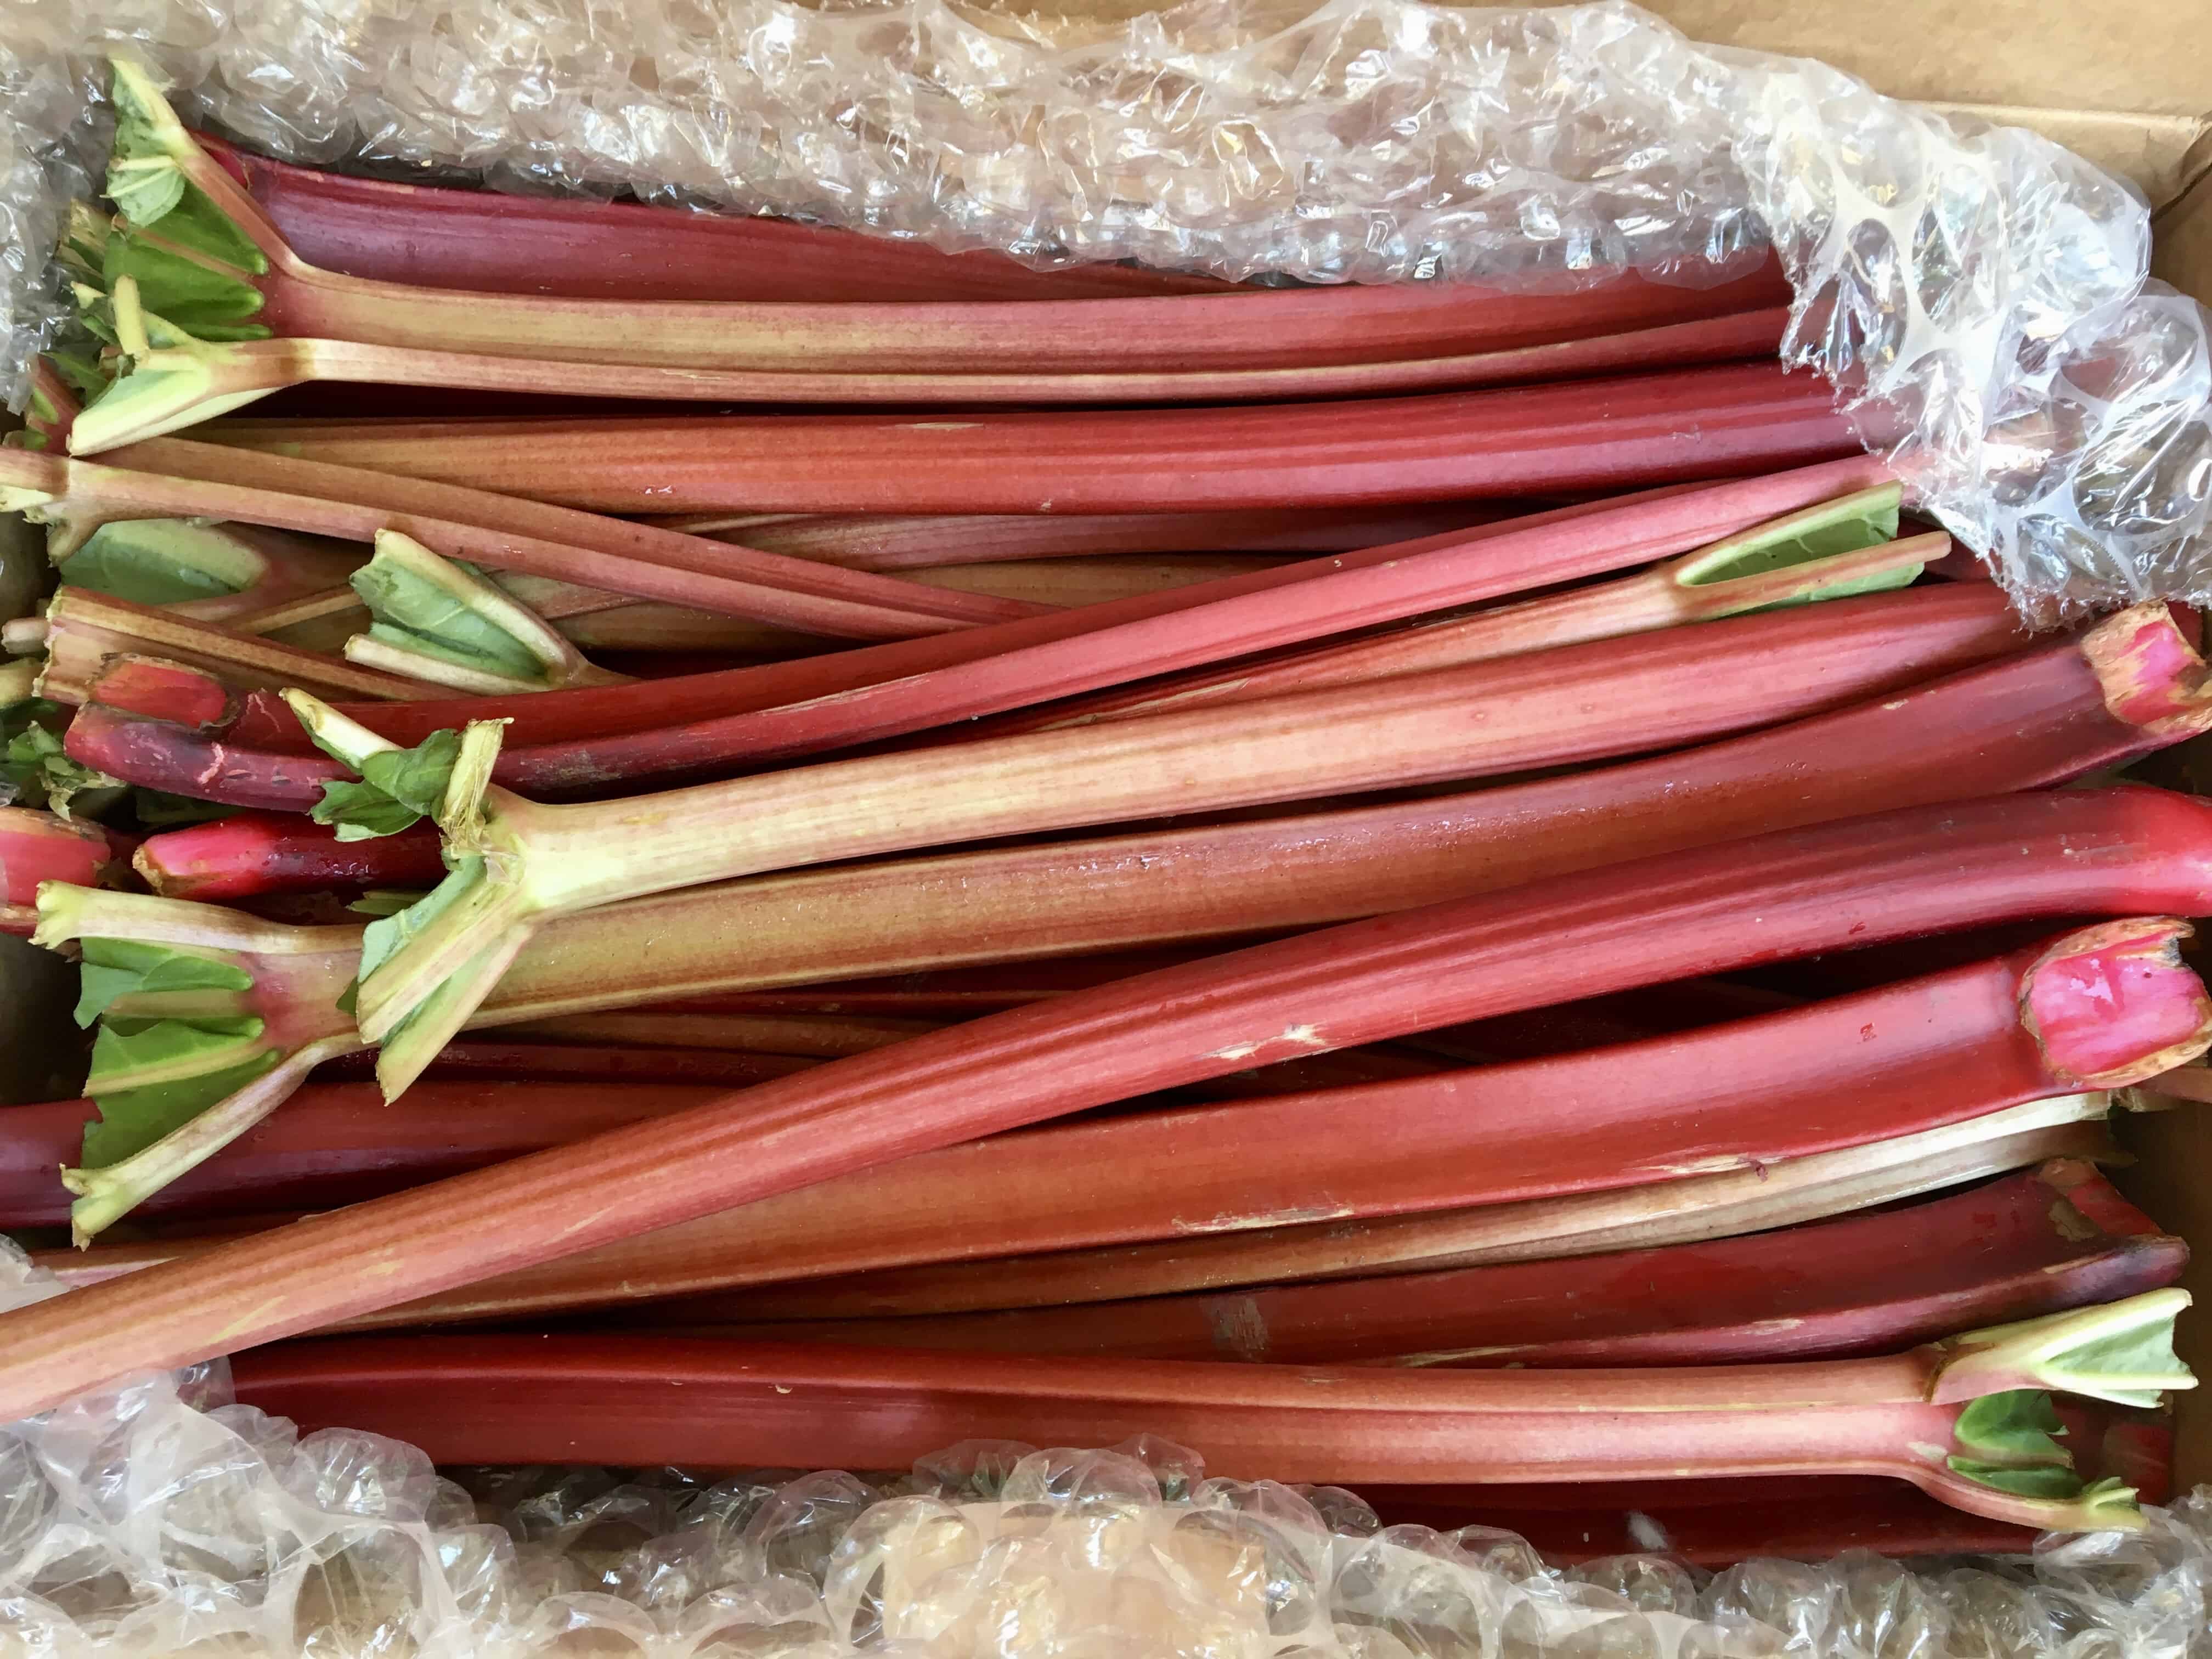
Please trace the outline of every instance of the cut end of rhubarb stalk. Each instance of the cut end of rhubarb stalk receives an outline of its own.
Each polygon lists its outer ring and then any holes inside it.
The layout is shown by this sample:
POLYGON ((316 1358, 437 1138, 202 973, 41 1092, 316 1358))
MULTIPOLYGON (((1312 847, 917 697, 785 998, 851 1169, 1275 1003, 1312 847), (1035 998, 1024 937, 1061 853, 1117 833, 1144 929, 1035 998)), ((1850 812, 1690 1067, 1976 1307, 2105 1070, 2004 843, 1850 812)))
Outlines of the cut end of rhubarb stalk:
POLYGON ((1929 1399, 1954 1402, 2017 1389, 2045 1389, 2078 1395, 2131 1407, 2155 1407, 2165 1392, 2195 1388, 2197 1380, 2172 1352, 2173 1322, 2193 1299, 2186 1291, 2168 1287, 2108 1304, 1964 1334, 1936 1346, 1946 1354, 1930 1384, 1929 1399))
POLYGON ((2022 1023, 2039 1043, 2053 1076, 2063 1081, 2098 1088, 2120 1088, 2145 1080, 2196 1059, 2212 1048, 2212 1000, 2198 975, 2182 961, 2178 944, 2194 932, 2186 923, 2169 919, 2143 919, 2111 923, 2071 933, 2053 945, 2026 971, 2020 999, 2022 1023))
POLYGON ((374 557, 350 577, 351 586, 371 613, 373 627, 347 641, 344 653, 349 660, 476 695, 542 691, 576 685, 620 682, 592 665, 568 640, 520 603, 464 564, 447 561, 410 537, 386 530, 376 537, 374 557))
POLYGON ((2083 637, 2081 648, 2100 683, 2106 708, 2114 716, 2159 738, 2174 739, 2212 728, 2212 687, 2208 687, 2204 659, 2190 644, 2164 602, 2152 601, 2121 611, 2089 630, 2083 637))
POLYGON ((50 882, 58 886, 94 887, 100 884, 115 854, 106 832, 96 826, 66 821, 52 813, 16 807, 0 807, 0 902, 20 907, 34 906, 41 886, 50 882))

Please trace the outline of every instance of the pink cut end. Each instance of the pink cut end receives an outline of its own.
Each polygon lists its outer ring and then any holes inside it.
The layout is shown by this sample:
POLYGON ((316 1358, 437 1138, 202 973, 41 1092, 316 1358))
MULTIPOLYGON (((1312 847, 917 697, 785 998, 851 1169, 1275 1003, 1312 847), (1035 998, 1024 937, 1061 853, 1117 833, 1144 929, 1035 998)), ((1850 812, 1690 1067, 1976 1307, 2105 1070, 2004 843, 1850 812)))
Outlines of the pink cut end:
POLYGON ((93 826, 70 823, 44 812, 19 808, 0 808, 0 902, 10 907, 34 906, 40 884, 51 881, 81 886, 94 886, 114 853, 105 833, 93 826))
POLYGON ((88 684, 87 700, 112 708, 191 726, 211 727, 226 720, 231 714, 229 692, 210 674, 158 659, 127 654, 109 659, 88 684))
POLYGON ((2084 635, 2081 649, 2100 683, 2106 707, 2114 716, 2158 735, 2179 735, 2212 726, 2212 693, 2207 693, 2205 665, 2166 605, 2154 602, 2134 606, 2107 619, 2084 635))
POLYGON ((2115 922, 2070 934, 2052 946, 2026 974, 2021 998, 2023 1021, 2037 1039, 2054 1078, 2090 1087, 2118 1087, 2143 1080, 2203 1054, 2212 1043, 2212 1003, 2200 978, 2181 961, 2177 943, 2193 931, 2184 922, 2160 919, 2115 922))

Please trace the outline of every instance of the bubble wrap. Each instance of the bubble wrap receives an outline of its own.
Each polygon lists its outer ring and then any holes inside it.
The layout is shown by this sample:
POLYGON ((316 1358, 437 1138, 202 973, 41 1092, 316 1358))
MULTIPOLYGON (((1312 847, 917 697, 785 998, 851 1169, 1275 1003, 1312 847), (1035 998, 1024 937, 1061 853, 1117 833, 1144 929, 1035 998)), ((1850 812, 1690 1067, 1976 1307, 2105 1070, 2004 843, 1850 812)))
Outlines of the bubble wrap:
MULTIPOLYGON (((1195 1454, 1155 1439, 1097 1452, 969 1442, 895 1478, 766 1470, 709 1483, 678 1472, 545 1468, 440 1473, 413 1448, 344 1429, 309 1433, 228 1400, 221 1364, 131 1382, 0 1431, 0 1654, 45 1659, 188 1654, 206 1659, 829 1659, 859 1652, 885 1659, 2186 1659, 2202 1650, 2212 1563, 2212 1487, 2150 1517, 2145 1532, 2048 1538, 2033 1558, 1916 1570, 1863 1553, 1820 1565, 1754 1560, 1713 1576, 1655 1554, 1620 1556, 1557 1571, 1510 1532, 1389 1527, 1352 1492, 1207 1478, 1195 1454)), ((0 1240, 0 1311, 59 1289, 0 1240)))
POLYGON ((2212 601, 2212 390, 2203 308, 2147 280, 2149 214, 2131 188, 2027 131, 1967 125, 1887 99, 1818 64, 1701 48, 1630 4, 1531 10, 1443 9, 1408 0, 1328 0, 1304 16, 1253 0, 1194 0, 1112 27, 976 20, 939 0, 0 0, 0 318, 14 319, 0 383, 15 392, 56 297, 42 264, 59 199, 81 190, 97 136, 84 108, 102 42, 130 41, 178 83, 186 114, 289 160, 464 171, 507 189, 595 191, 784 214, 958 248, 1000 247, 1038 264, 1097 258, 1317 282, 1464 278, 1554 285, 1623 265, 1678 280, 1778 247, 1800 295, 1787 357, 1830 377, 1871 445, 1893 456, 1923 507, 1986 556, 2026 611, 2043 617, 2151 596, 2212 601))

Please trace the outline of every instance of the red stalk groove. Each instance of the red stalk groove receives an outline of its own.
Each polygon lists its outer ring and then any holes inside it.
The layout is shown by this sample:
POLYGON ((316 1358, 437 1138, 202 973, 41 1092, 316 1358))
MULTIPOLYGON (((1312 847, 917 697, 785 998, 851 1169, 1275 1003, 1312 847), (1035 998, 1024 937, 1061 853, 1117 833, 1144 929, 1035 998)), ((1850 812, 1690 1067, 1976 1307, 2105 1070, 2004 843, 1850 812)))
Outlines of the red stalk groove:
POLYGON ((722 1103, 314 1218, 174 1265, 0 1316, 0 1421, 30 1414, 107 1376, 194 1362, 924 1151, 1251 1066, 1643 984, 1717 973, 1841 946, 2039 916, 2212 911, 2212 807, 2152 789, 2129 788, 2016 796, 1888 814, 1650 860, 1306 934, 972 1021, 749 1090, 722 1103))
POLYGON ((499 428, 320 437, 308 422, 238 434, 246 447, 281 447, 283 453, 613 513, 1103 513, 1368 504, 1603 490, 1759 471, 1853 454, 1860 445, 1824 381, 1759 363, 1534 387, 1301 404, 1114 411, 968 415, 949 422, 845 414, 532 422, 526 440, 499 428))
MULTIPOLYGON (((410 720, 362 704, 339 711, 404 745, 474 718, 507 718, 507 742, 520 744, 618 734, 833 698, 1000 657, 1042 687, 1030 701, 1097 687, 1170 665, 1208 661, 1281 641, 1277 634, 1251 632, 1279 605, 1299 612, 1287 639, 1334 632, 1331 611, 1304 608, 1311 594, 1266 599, 1267 591, 1514 538, 1490 552, 1492 563, 1525 562, 1524 576, 1502 583, 1504 589, 1549 580, 1553 566, 1607 568, 1683 550, 1881 479, 1881 465, 1865 459, 1747 484, 1715 487, 1688 508, 1665 505, 1680 489, 1556 510, 1530 519, 1373 548, 1097 606, 788 663, 629 686, 541 693, 523 699, 446 699, 427 720, 410 720), (1203 607, 1196 622, 1172 623, 1170 614, 1203 607)), ((248 700, 232 737, 238 742, 303 752, 311 747, 289 708, 271 699, 248 700)), ((1340 586, 1330 594, 1352 602, 1340 586)))
POLYGON ((1948 1469, 1963 1388, 1987 1389, 1978 1379, 1951 1381, 1943 1346, 1882 1358, 1779 1364, 1574 1371, 1408 1371, 926 1353, 630 1336, 347 1338, 240 1355, 233 1364, 240 1400, 311 1427, 338 1424, 404 1438, 441 1462, 581 1462, 622 1465, 903 1467, 943 1445, 980 1437, 1059 1446, 1157 1433, 1194 1449, 1215 1474, 1331 1483, 1570 1482, 1752 1474, 1890 1474, 1972 1513, 2032 1522, 2051 1515, 2050 1505, 2012 1498, 1948 1469))
POLYGON ((259 895, 374 888, 428 890, 444 876, 437 834, 420 829, 394 836, 349 842, 337 841, 335 830, 293 814, 248 813, 218 821, 160 833, 144 839, 131 859, 134 869, 155 892, 171 897, 218 903, 259 895))
POLYGON ((1405 508, 1264 509, 1246 512, 1092 515, 678 515, 662 521, 666 527, 852 568, 888 572, 954 564, 1101 555, 1135 555, 1187 552, 1320 553, 1345 551, 1478 526, 1534 511, 1508 501, 1413 505, 1405 508))
POLYGON ((916 1317, 722 1324, 720 1298, 691 1297, 627 1311, 623 1322, 750 1340, 817 1341, 909 1348, 1160 1359, 1494 1368, 1700 1364, 1890 1352, 1965 1326, 1998 1323, 2138 1293, 2176 1282, 2189 1259, 2185 1242, 2163 1234, 2086 1162, 2060 1159, 1978 1188, 1912 1204, 1762 1233, 1632 1251, 1103 1304, 916 1317))
POLYGON ((1229 285, 1207 277, 1095 263, 1034 270, 995 251, 950 254, 915 243, 769 218, 670 210, 662 207, 427 187, 359 179, 283 164, 196 133, 195 139, 238 178, 298 257, 330 271, 388 283, 473 291, 623 301, 857 301, 1062 299, 1223 291, 1229 285))
POLYGON ((1530 1061, 1058 1126, 955 1146, 814 1186, 473 1287, 462 1300, 477 1315, 501 1317, 892 1268, 1551 1199, 1768 1165, 1957 1124, 2033 1099, 2142 1081, 2212 1045, 2212 1002, 2174 951, 2181 924, 2131 921, 2078 933, 2039 949, 1864 994, 1675 1035, 1530 1061))

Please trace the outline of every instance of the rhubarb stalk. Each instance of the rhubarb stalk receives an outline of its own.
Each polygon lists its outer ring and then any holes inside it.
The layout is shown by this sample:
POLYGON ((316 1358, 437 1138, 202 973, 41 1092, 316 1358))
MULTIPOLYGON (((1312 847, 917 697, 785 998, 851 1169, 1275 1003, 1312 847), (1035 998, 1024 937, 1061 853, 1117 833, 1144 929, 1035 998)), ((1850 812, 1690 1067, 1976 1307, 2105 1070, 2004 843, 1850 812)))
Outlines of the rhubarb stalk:
POLYGON ((368 544, 384 530, 398 531, 448 556, 635 596, 851 637, 896 638, 1036 614, 1033 607, 749 550, 638 525, 616 525, 584 514, 449 489, 430 492, 431 511, 385 503, 417 501, 425 492, 384 487, 342 469, 207 465, 196 476, 191 464, 212 452, 205 446, 168 441, 136 446, 107 465, 23 451, 0 450, 0 507, 60 527, 68 543, 112 520, 187 518, 248 524, 368 544), (174 473, 143 470, 174 460, 174 473), (250 481, 266 475, 278 482, 264 488, 250 481))
POLYGON ((2045 1389, 2130 1402, 2195 1383, 2171 1351, 2172 1323, 2188 1295, 2167 1289, 1996 1330, 1968 1332, 1893 1357, 1777 1364, 1573 1371, 1413 1371, 921 1353, 629 1337, 355 1339, 242 1355, 236 1369, 242 1399, 308 1425, 339 1422, 404 1438, 446 1462, 528 1462, 558 1457, 637 1466, 684 1458, 712 1465, 755 1466, 781 1459, 827 1467, 897 1468, 951 1442, 985 1436, 1055 1446, 1153 1432, 1191 1446, 1221 1473, 1312 1481, 1569 1481, 1745 1474, 1883 1474, 1907 1480, 1946 1503, 1995 1518, 2065 1528, 2138 1526, 2133 1492, 2116 1480, 2084 1485, 2057 1439, 2045 1389))
MULTIPOLYGON (((658 795, 566 807, 532 801, 490 782, 501 729, 473 723, 451 750, 441 793, 425 776, 453 873, 418 906, 368 939, 357 1009, 363 1036, 382 1047, 387 1086, 404 1087, 411 1055, 431 1052, 461 1026, 544 918, 630 897, 759 872, 912 848, 1174 812, 1197 812, 1326 793, 1439 781, 1679 744, 1815 709, 2004 648, 2014 626, 1996 592, 1961 585, 1711 623, 1694 638, 1674 632, 1240 705, 820 766, 658 795)), ((407 765, 407 755, 301 693, 287 698, 326 750, 356 770, 407 765)), ((325 817, 349 822, 362 787, 339 785, 325 817)), ((375 801, 374 834, 392 827, 375 801)))
POLYGON ((841 1178, 476 1287, 477 1304, 513 1315, 894 1267, 1548 1200, 1771 1165, 1942 1128, 2033 1099, 2135 1083, 2212 1042, 2212 1004, 2172 952, 2178 923, 2110 923, 2027 954, 1744 1021, 1537 1060, 1059 1126, 955 1147, 841 1178))
POLYGON ((1089 514, 1347 506, 1593 492, 1757 472, 1850 455, 1861 447, 1825 383, 1763 362, 1516 389, 1297 404, 1094 411, 963 412, 957 421, 852 415, 647 417, 447 426, 319 429, 313 422, 203 428, 200 436, 251 448, 620 514, 716 512, 1089 514))
POLYGON ((299 1223, 276 1239, 237 1241, 203 1258, 0 1316, 0 1421, 32 1414, 100 1379, 151 1366, 173 1366, 316 1327, 899 1158, 1225 1072, 1640 984, 1714 973, 1827 949, 2039 916, 2204 913, 2212 908, 2212 809, 2157 790, 2057 791, 1881 815, 1651 860, 1309 933, 978 1019, 751 1089, 732 1100, 299 1223))
MULTIPOLYGON (((1529 882, 1620 860, 1864 812, 2057 783, 2197 730, 2192 708, 2201 670, 2191 653, 2163 651, 2176 637, 2162 608, 2115 617, 2081 641, 2060 643, 1904 695, 1716 745, 1583 774, 1423 801, 1248 823, 848 866, 680 890, 559 918, 526 950, 471 1023, 484 1025, 832 978, 1176 940, 1275 933, 1529 882), (2110 714, 2099 663, 2157 732, 2110 714)), ((304 821, 248 817, 149 838, 135 863, 157 890, 211 900, 305 885, 428 886, 440 870, 434 838, 420 830, 344 843, 304 821)), ((50 935, 135 938, 142 898, 121 907, 56 894, 50 935)), ((334 1004, 303 1010, 283 976, 262 975, 251 996, 284 1004, 289 1028, 337 1040, 352 1026, 334 1004)), ((351 976, 359 938, 320 935, 335 960, 312 977, 351 976)), ((204 913, 177 926, 219 926, 220 913, 204 913)), ((1062 989, 1099 982, 1062 975, 1062 989)), ((198 1144, 216 1145, 210 1121, 198 1144)))
POLYGON ((626 1322, 746 1340, 817 1341, 909 1348, 1166 1359, 1468 1368, 1699 1364, 1892 1352, 1967 1322, 1992 1324, 2139 1293, 2174 1283, 2189 1261, 2185 1242, 2163 1234, 2086 1162, 2057 1160, 1966 1192, 1772 1231, 1640 1250, 1076 1306, 906 1318, 715 1324, 721 1303, 712 1296, 628 1310, 626 1322))
MULTIPOLYGON (((1602 1192, 1370 1219, 1296 1224, 1186 1239, 914 1267, 699 1296, 678 1305, 719 1322, 912 1317, 1129 1300, 1300 1280, 1329 1280, 1635 1250, 1769 1231, 1896 1202, 2059 1158, 2100 1158, 2116 1155, 2101 1123, 2106 1096, 2054 1097, 1945 1127, 1748 1170, 1739 1168, 1602 1192)), ((556 1299, 557 1262, 425 1299, 357 1322, 393 1324, 483 1320, 520 1299, 556 1299)))

